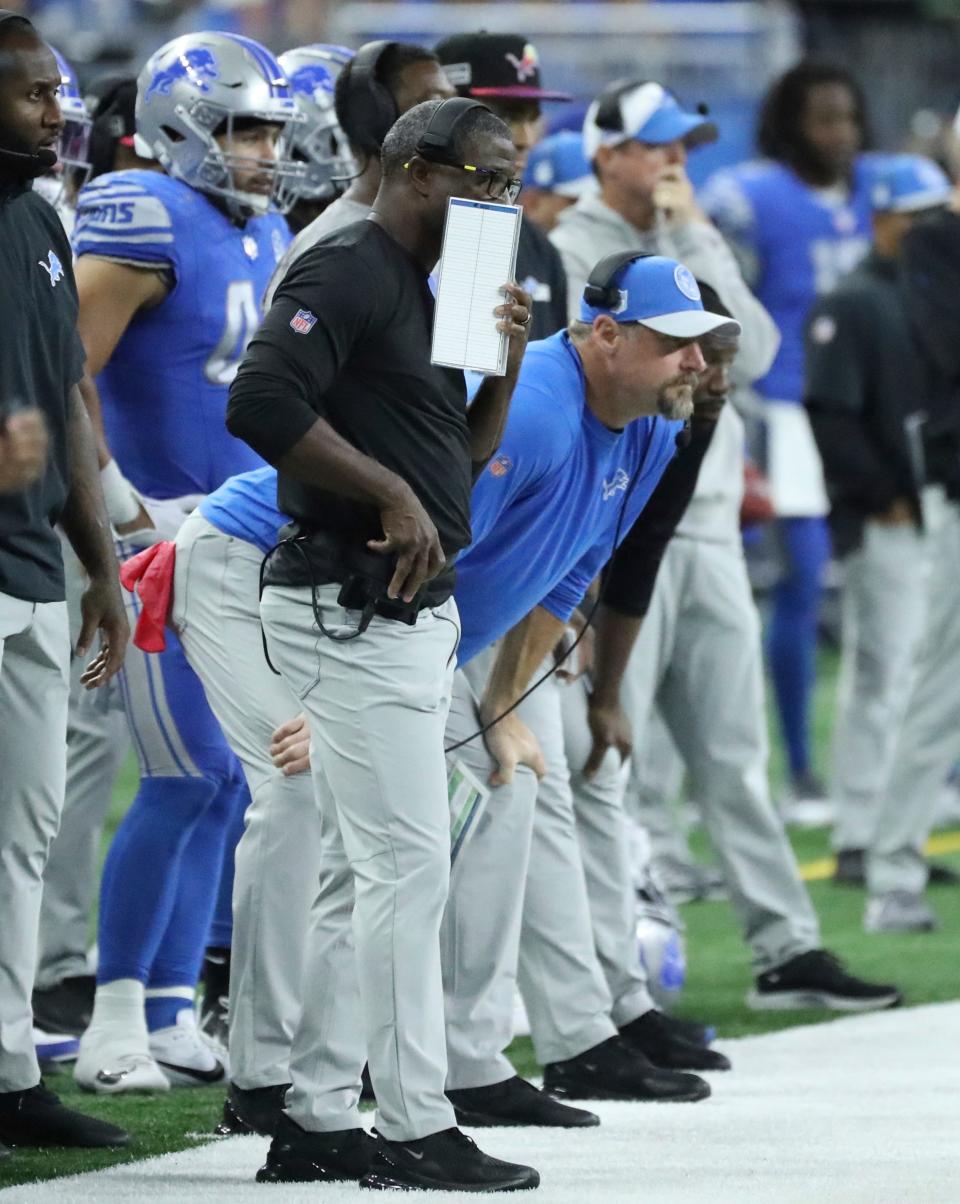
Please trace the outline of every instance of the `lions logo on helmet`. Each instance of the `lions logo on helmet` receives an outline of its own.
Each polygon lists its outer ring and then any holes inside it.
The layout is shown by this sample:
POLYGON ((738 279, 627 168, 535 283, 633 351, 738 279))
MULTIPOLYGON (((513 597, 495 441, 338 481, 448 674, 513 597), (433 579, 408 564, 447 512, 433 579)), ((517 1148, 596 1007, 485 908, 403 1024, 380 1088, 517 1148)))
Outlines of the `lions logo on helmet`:
POLYGON ((293 157, 303 168, 280 190, 279 205, 285 211, 298 201, 320 201, 332 199, 341 193, 343 183, 355 175, 356 167, 347 141, 337 121, 333 100, 335 81, 341 69, 353 56, 353 52, 336 45, 314 44, 289 50, 280 56, 279 63, 288 79, 303 120, 291 133, 291 149, 293 157))
POLYGON ((210 81, 217 80, 219 73, 214 54, 204 46, 186 50, 171 63, 157 71, 150 84, 145 97, 147 104, 155 94, 169 95, 172 87, 179 80, 186 80, 205 94, 210 91, 210 81))
POLYGON ((204 193, 224 198, 233 216, 242 217, 265 212, 291 178, 302 173, 289 156, 290 129, 303 120, 280 64, 268 50, 250 38, 228 33, 200 33, 184 35, 166 44, 149 59, 138 78, 136 147, 139 153, 156 158, 168 173, 204 193), (230 151, 235 122, 242 120, 283 125, 276 158, 256 160, 230 151), (235 171, 253 168, 271 176, 275 185, 272 196, 244 191, 235 184, 235 171))

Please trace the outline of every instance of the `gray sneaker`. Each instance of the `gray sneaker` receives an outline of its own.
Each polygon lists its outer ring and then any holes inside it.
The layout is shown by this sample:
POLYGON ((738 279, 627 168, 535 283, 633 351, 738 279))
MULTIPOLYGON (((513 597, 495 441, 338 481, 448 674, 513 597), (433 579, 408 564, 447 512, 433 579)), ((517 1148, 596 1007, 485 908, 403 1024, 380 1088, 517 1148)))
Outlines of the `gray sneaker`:
POLYGON ((939 919, 926 903, 921 895, 905 891, 894 891, 868 899, 863 926, 867 932, 929 932, 938 929, 940 925, 939 919))

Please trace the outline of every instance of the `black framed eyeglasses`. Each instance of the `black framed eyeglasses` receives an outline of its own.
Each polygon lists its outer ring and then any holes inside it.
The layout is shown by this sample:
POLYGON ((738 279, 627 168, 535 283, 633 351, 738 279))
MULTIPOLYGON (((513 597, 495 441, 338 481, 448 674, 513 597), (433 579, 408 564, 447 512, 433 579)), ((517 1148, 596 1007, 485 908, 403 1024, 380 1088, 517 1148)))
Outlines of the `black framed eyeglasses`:
MULTIPOLYGON (((504 201, 508 204, 514 204, 522 189, 522 180, 508 175, 505 171, 469 164, 465 164, 443 157, 436 153, 428 153, 418 150, 420 157, 430 162, 476 174, 485 181, 485 194, 492 200, 504 201)), ((409 162, 403 166, 409 169, 409 162)))

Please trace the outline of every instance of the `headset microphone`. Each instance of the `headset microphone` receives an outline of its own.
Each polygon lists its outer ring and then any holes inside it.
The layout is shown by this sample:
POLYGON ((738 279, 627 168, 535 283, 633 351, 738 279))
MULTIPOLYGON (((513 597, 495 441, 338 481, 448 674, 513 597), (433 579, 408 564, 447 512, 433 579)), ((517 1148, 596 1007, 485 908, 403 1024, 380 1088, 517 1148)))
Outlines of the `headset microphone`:
POLYGON ((34 153, 19 152, 0 147, 0 169, 6 168, 25 179, 32 179, 44 174, 55 166, 58 160, 57 152, 51 148, 40 148, 34 153))

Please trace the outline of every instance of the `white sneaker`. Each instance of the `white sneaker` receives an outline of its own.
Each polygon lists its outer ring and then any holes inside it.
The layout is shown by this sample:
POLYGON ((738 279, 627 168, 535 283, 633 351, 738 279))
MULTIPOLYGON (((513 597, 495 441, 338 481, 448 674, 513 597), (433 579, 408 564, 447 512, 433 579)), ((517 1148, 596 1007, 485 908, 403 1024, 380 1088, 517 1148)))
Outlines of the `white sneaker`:
POLYGON ((107 1033, 91 1026, 81 1038, 79 1052, 74 1070, 74 1079, 82 1089, 100 1094, 140 1093, 149 1094, 169 1091, 170 1083, 147 1049, 143 1048, 142 1035, 118 1036, 115 1032, 107 1033))
POLYGON ((926 903, 921 895, 903 891, 893 891, 886 894, 871 897, 867 904, 864 921, 865 930, 872 933, 885 932, 909 933, 918 932, 932 932, 939 928, 939 919, 926 903))
POLYGON ((150 1053, 171 1086, 197 1087, 224 1082, 226 1078, 225 1067, 202 1038, 197 1027, 196 1016, 192 1007, 188 1006, 181 1009, 177 1016, 176 1024, 149 1033, 150 1053))

